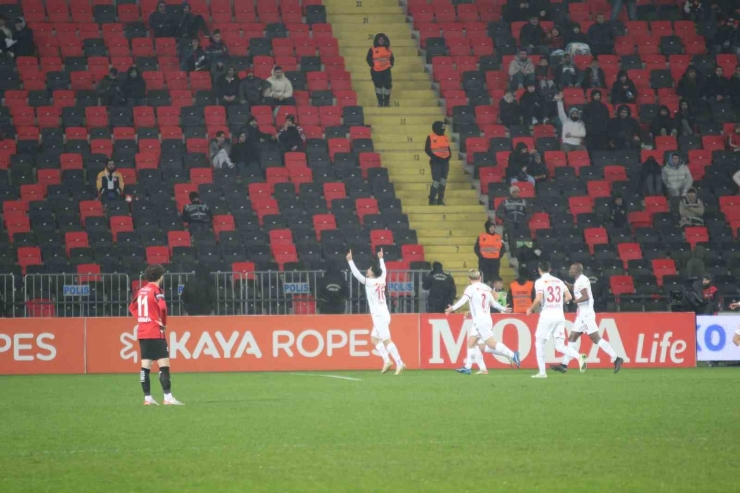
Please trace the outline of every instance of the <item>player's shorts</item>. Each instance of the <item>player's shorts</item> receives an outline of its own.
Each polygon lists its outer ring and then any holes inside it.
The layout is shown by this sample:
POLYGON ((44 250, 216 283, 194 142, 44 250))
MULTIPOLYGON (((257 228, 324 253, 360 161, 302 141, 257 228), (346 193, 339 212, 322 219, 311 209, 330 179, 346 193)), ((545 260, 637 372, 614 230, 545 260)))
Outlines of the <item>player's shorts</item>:
POLYGON ((577 315, 577 316, 572 329, 574 332, 585 333, 588 335, 598 332, 598 325, 596 324, 595 313, 591 313, 589 314, 577 315))
POLYGON ((556 338, 565 338, 565 320, 551 320, 539 318, 535 336, 537 338, 547 339, 551 337, 556 338))
POLYGON ((478 337, 478 343, 482 343, 487 340, 493 336, 492 330, 492 326, 482 325, 478 325, 474 324, 470 331, 469 336, 474 337, 478 337))
POLYGON ((390 329, 390 314, 385 315, 372 316, 373 324, 373 328, 370 336, 382 341, 387 340, 391 338, 390 329))
POLYGON ((140 351, 142 360, 156 360, 169 358, 169 351, 166 339, 139 339, 140 351))

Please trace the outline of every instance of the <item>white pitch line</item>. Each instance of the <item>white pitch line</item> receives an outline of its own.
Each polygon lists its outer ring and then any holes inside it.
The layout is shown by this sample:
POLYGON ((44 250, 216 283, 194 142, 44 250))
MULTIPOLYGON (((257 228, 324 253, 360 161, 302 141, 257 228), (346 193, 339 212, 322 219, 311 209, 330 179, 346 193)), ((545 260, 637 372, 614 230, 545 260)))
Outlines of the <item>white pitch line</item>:
POLYGON ((319 374, 301 373, 297 373, 293 372, 292 375, 307 376, 330 378, 345 380, 354 381, 361 381, 363 380, 357 378, 340 376, 334 375, 323 375, 319 374))

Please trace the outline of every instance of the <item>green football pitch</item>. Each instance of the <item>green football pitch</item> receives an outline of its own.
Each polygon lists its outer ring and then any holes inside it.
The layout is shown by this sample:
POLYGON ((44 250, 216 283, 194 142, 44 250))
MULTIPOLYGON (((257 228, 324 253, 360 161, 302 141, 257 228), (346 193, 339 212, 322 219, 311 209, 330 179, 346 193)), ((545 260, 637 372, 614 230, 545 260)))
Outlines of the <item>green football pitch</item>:
MULTIPOLYGON (((0 378, 0 492, 462 492, 471 491, 542 492, 738 492, 738 462, 740 458, 740 400, 737 369, 630 370, 627 366, 619 375, 603 370, 550 375, 547 380, 531 380, 532 371, 497 371, 485 376, 463 376, 451 371, 408 371, 399 377, 372 372, 213 374, 173 374, 174 396, 186 403, 186 407, 144 407, 137 374, 110 376, 37 376, 0 378)), ((162 402, 158 380, 152 379, 153 395, 162 402)))

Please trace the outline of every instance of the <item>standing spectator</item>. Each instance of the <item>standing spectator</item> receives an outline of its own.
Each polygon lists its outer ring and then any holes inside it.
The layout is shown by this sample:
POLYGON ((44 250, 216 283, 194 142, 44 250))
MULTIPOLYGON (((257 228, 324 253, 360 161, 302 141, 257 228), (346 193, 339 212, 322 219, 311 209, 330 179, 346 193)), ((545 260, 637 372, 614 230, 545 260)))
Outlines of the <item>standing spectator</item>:
POLYGON ((293 87, 291 81, 285 76, 281 66, 275 66, 272 71, 272 75, 265 81, 271 85, 265 90, 264 95, 273 106, 278 106, 282 105, 291 106, 295 106, 296 103, 293 97, 293 87))
POLYGON ((377 33, 374 38, 373 47, 368 49, 366 61, 370 68, 371 79, 374 85, 376 97, 378 102, 378 107, 389 107, 392 84, 392 75, 391 70, 394 66, 395 60, 394 56, 390 48, 390 41, 387 35, 383 33, 377 33))
POLYGON ((228 47, 222 39, 222 35, 220 30, 216 28, 213 32, 208 45, 205 50, 207 60, 209 67, 220 60, 226 62, 229 57, 228 47))
POLYGON ((531 164, 529 170, 536 183, 542 182, 547 180, 549 172, 540 152, 534 150, 530 152, 531 160, 531 164))
POLYGON ((505 8, 503 12, 505 20, 508 22, 513 22, 526 21, 532 17, 530 16, 541 14, 541 10, 537 9, 536 0, 508 0, 505 8))
POLYGON ((662 195, 662 172, 661 167, 654 157, 651 156, 643 162, 640 169, 640 178, 642 185, 644 194, 648 196, 655 196, 662 195))
POLYGON ((277 136, 282 152, 299 152, 303 150, 306 139, 303 128, 295 124, 295 119, 293 115, 287 115, 284 123, 277 136))
POLYGON ((198 37, 201 31, 205 36, 209 36, 208 28, 202 15, 192 13, 190 4, 187 2, 182 2, 182 13, 175 23, 174 35, 178 38, 185 38, 190 39, 198 37))
POLYGON ((116 68, 111 68, 108 75, 105 76, 100 80, 96 89, 97 94, 103 106, 121 106, 126 103, 126 99, 122 90, 118 77, 119 73, 116 68))
POLYGON ((613 54, 615 39, 613 30, 611 25, 605 22, 605 18, 603 13, 598 13, 596 17, 596 22, 589 29, 587 34, 588 44, 593 55, 596 56, 604 54, 613 54))
POLYGON ((240 84, 239 91, 239 97, 242 104, 248 104, 252 106, 257 105, 265 104, 263 94, 269 89, 270 85, 266 80, 256 77, 253 71, 249 70, 245 79, 244 78, 240 84))
POLYGON ((593 58, 588 69, 585 70, 582 77, 582 86, 584 90, 595 88, 601 88, 606 89, 606 77, 604 72, 599 63, 598 59, 593 58))
POLYGON ((707 97, 713 99, 718 102, 720 102, 730 95, 730 83, 729 79, 724 77, 723 69, 720 65, 715 68, 715 73, 707 78, 706 87, 706 93, 707 97))
POLYGON ((550 69, 549 63, 547 57, 542 57, 539 61, 537 66, 535 69, 535 79, 538 86, 542 90, 553 87, 555 83, 554 77, 550 69))
POLYGON ((446 126, 443 121, 435 121, 432 126, 432 131, 427 138, 425 142, 425 152, 430 159, 430 163, 432 179, 428 201, 428 205, 444 205, 444 198, 449 170, 449 163, 451 156, 451 149, 448 138, 445 134, 446 126))
POLYGON ((532 61, 528 56, 526 48, 520 48, 518 55, 510 63, 508 70, 511 90, 514 91, 524 88, 525 84, 534 83, 535 78, 534 73, 535 69, 532 61))
POLYGON ((637 20, 637 9, 636 0, 612 0, 612 10, 610 22, 615 22, 617 19, 621 11, 624 4, 626 4, 626 7, 629 21, 637 20))
POLYGON ((15 30, 13 33, 13 40, 15 43, 10 48, 11 53, 12 51, 14 57, 27 56, 35 56, 36 52, 36 45, 35 45, 33 32, 27 25, 23 17, 16 17, 14 24, 15 30))
POLYGON ((696 123, 692 105, 686 100, 682 100, 679 104, 679 109, 674 118, 674 124, 677 130, 677 133, 683 136, 689 136, 694 135, 694 130, 696 123))
POLYGON ((510 196, 501 202, 495 213, 497 219, 503 221, 505 235, 510 243, 512 240, 512 233, 523 231, 528 231, 529 207, 525 199, 520 197, 520 188, 517 186, 511 186, 509 190, 510 196))
POLYGON ((344 314, 348 295, 348 285, 346 277, 336 262, 329 262, 325 272, 318 282, 317 304, 321 314, 344 314))
POLYGON ((563 50, 565 46, 565 40, 561 33, 560 28, 555 25, 550 31, 546 33, 545 43, 549 49, 550 53, 555 52, 553 51, 563 50))
POLYGON ((617 79, 612 86, 611 95, 611 105, 624 104, 634 104, 636 101, 637 91, 634 83, 628 76, 626 70, 620 70, 617 75, 617 79))
POLYGON ((130 106, 145 106, 148 104, 146 96, 146 84, 137 67, 132 66, 127 70, 127 75, 122 84, 122 91, 123 95, 130 106))
POLYGON ((190 45, 184 49, 180 64, 182 71, 190 72, 206 70, 208 67, 205 51, 200 46, 199 38, 193 38, 190 45))
POLYGON ((542 93, 538 91, 533 80, 528 82, 526 90, 520 98, 519 103, 524 125, 534 125, 540 123, 547 123, 546 112, 546 103, 542 93))
POLYGON ((650 129, 653 137, 664 136, 677 136, 677 130, 673 119, 670 114, 670 110, 667 106, 663 105, 659 107, 658 115, 653 120, 650 125, 650 129))
POLYGON ((694 226, 704 226, 704 221, 703 216, 705 211, 705 207, 702 200, 698 198, 696 188, 690 187, 682 198, 679 203, 679 207, 680 221, 679 226, 683 227, 694 226))
POLYGON ((668 192, 670 197, 681 197, 692 187, 693 179, 688 167, 678 153, 671 153, 662 171, 663 182, 668 192))
POLYGON ((616 149, 641 149, 642 144, 640 127, 637 121, 631 117, 631 109, 626 105, 621 105, 618 109, 616 117, 611 119, 608 126, 609 148, 616 149))
POLYGON ((555 76, 555 81, 559 89, 566 87, 580 87, 582 80, 582 74, 580 70, 573 62, 570 53, 564 53, 561 63, 554 68, 555 76))
POLYGON ((688 0, 684 3, 683 10, 683 17, 688 20, 695 22, 699 22, 706 19, 706 11, 703 4, 703 0, 688 0))
POLYGON ((706 87, 699 77, 697 71, 694 67, 690 66, 678 84, 676 91, 682 101, 688 101, 691 105, 695 106, 700 103, 705 95, 706 87))
POLYGON ((520 44, 529 54, 536 53, 545 56, 549 56, 549 50, 546 45, 546 35, 541 25, 540 24, 538 15, 533 15, 529 18, 529 22, 523 26, 520 32, 520 44))
POLYGON ((562 125, 561 150, 565 152, 569 152, 577 150, 587 150, 583 144, 586 134, 586 128, 584 124, 581 120, 580 113, 578 109, 574 107, 570 109, 566 116, 562 99, 562 92, 557 98, 558 114, 562 125))
POLYGON ((508 127, 514 125, 518 125, 522 123, 522 117, 520 107, 511 90, 507 90, 504 95, 503 99, 499 103, 499 115, 502 124, 508 127))
POLYGON ((182 292, 182 299, 187 316, 204 316, 211 315, 214 311, 216 300, 216 286, 206 266, 198 265, 195 269, 195 273, 192 279, 187 280, 182 292))
POLYGON ((483 281, 491 283, 493 279, 499 276, 501 257, 506 251, 502 237, 496 231, 495 223, 489 219, 484 225, 485 231, 478 236, 473 250, 479 259, 478 263, 479 269, 483 276, 483 281))
POLYGON ((443 313, 448 306, 454 303, 456 295, 456 286, 453 277, 449 274, 444 272, 442 263, 435 261, 432 265, 432 270, 423 280, 422 285, 422 289, 429 291, 427 298, 426 312, 430 313, 443 313))
POLYGON ((628 223, 627 216, 627 209, 623 199, 622 195, 617 193, 614 196, 612 201, 609 205, 608 221, 615 227, 620 228, 626 227, 628 223))
POLYGON ((234 168, 235 164, 231 160, 230 156, 231 150, 231 143, 226 138, 224 131, 218 131, 215 138, 210 141, 209 148, 209 154, 213 168, 220 169, 225 165, 229 168, 234 168))
POLYGON ((197 231, 209 230, 210 229, 213 217, 212 213, 206 204, 202 203, 198 192, 192 192, 189 194, 190 202, 183 207, 182 218, 183 222, 188 224, 189 229, 193 234, 197 231))
POLYGON ((735 124, 732 134, 728 137, 728 141, 729 149, 736 153, 740 152, 740 124, 735 124))
POLYGON ((586 131, 586 145, 590 152, 606 150, 608 147, 608 126, 610 118, 609 108, 602 102, 602 94, 600 90, 594 90, 591 94, 591 101, 585 105, 582 116, 586 131))
POLYGON ((124 184, 124 180, 122 174, 116 170, 115 161, 112 159, 108 159, 105 169, 99 172, 96 178, 96 186, 101 202, 106 203, 110 201, 119 200, 123 198, 124 184))
POLYGON ((518 277, 509 286, 508 297, 512 306, 512 312, 518 314, 524 314, 530 308, 535 297, 534 282, 529 278, 529 274, 526 268, 522 266, 518 271, 518 277))
POLYGON ((149 15, 149 27, 153 32, 155 38, 172 37, 174 33, 175 21, 171 14, 167 12, 167 4, 163 1, 159 1, 157 4, 156 10, 149 15))
POLYGON ((494 298, 499 304, 506 307, 508 303, 507 298, 507 293, 504 287, 504 283, 503 279, 499 276, 492 278, 491 286, 494 298))
POLYGON ((238 104, 238 100, 240 81, 236 73, 236 69, 232 66, 230 66, 223 77, 216 82, 216 93, 220 104, 227 106, 238 104))

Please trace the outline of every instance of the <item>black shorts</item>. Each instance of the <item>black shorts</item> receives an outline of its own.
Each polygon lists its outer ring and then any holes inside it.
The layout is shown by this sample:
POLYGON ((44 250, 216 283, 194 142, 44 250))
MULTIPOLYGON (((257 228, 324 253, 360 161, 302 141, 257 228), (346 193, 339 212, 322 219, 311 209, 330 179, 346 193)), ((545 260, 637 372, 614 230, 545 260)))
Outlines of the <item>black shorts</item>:
POLYGON ((139 339, 140 351, 142 360, 155 360, 169 358, 169 352, 166 339, 139 339))
POLYGON ((371 78, 373 82, 375 87, 381 88, 392 89, 392 80, 391 69, 386 70, 378 72, 371 69, 371 78))

